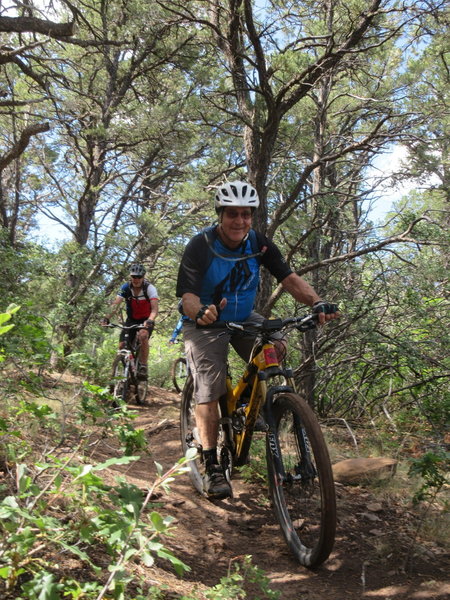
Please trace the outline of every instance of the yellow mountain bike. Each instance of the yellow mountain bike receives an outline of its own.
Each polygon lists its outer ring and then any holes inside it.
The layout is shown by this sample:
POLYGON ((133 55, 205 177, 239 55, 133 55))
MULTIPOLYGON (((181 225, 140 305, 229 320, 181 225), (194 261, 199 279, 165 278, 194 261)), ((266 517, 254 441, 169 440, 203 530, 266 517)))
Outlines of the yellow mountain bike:
MULTIPOLYGON (((266 454, 269 490, 275 513, 287 543, 300 564, 309 567, 317 566, 327 559, 334 545, 336 522, 336 505, 333 475, 327 447, 319 424, 314 412, 303 398, 296 393, 291 370, 279 365, 272 335, 277 331, 285 334, 294 329, 302 331, 316 327, 317 315, 309 316, 267 320, 260 324, 241 322, 216 322, 209 327, 227 327, 233 331, 256 336, 251 356, 242 376, 234 387, 228 375, 227 380, 227 392, 220 402, 221 417, 218 450, 221 465, 227 478, 231 482, 233 467, 246 464, 249 459, 249 451, 258 415, 262 415, 265 422, 266 454)), ((195 408, 193 398, 193 380, 189 374, 182 394, 181 415, 181 439, 184 452, 193 447, 198 449, 198 459, 191 462, 190 479, 198 492, 203 493, 203 484, 200 463, 202 459, 202 448, 195 422, 195 408)))

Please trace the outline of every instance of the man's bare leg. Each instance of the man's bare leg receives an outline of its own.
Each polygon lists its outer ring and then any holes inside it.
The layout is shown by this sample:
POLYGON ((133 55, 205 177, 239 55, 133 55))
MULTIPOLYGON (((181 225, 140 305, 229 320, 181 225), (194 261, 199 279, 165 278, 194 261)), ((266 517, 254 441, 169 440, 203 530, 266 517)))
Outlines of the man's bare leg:
POLYGON ((196 409, 196 422, 198 429, 203 450, 209 450, 217 447, 218 430, 219 418, 218 401, 206 403, 197 404, 196 409))
POLYGON ((139 360, 141 364, 147 365, 148 361, 149 349, 149 335, 147 331, 141 330, 139 333, 140 351, 139 356, 139 360))

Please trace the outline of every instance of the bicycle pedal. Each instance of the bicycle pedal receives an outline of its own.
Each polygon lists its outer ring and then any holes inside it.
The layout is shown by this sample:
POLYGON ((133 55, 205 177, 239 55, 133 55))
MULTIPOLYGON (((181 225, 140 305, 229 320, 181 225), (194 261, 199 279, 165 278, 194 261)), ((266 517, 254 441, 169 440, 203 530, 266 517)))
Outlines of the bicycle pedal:
POLYGON ((262 416, 263 415, 258 415, 258 416, 255 422, 253 430, 256 432, 267 432, 269 428, 266 422, 262 416))

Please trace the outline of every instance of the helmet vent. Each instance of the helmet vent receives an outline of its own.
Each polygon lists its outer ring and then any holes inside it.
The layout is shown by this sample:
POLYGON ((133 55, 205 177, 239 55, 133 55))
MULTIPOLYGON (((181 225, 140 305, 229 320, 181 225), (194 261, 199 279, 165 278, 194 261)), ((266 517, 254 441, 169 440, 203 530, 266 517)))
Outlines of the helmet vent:
POLYGON ((216 211, 225 206, 238 206, 256 208, 259 206, 259 198, 256 189, 250 184, 246 182, 235 181, 223 184, 219 187, 215 195, 215 205, 216 211))

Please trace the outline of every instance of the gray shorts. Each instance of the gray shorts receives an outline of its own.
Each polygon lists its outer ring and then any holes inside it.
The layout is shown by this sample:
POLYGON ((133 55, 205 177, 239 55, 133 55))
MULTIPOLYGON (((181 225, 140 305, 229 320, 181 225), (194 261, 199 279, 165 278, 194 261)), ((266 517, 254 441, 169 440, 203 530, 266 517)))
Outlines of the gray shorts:
MULTIPOLYGON (((194 381, 194 397, 197 403, 206 403, 218 400, 226 391, 227 358, 230 344, 244 361, 248 361, 254 344, 255 336, 243 336, 226 329, 209 329, 197 328, 193 323, 185 322, 183 326, 183 331, 185 350, 188 362, 194 381)), ((256 312, 252 312, 247 321, 261 322, 265 319, 256 312)), ((276 339, 282 339, 281 333, 275 333, 272 337, 276 339)))

